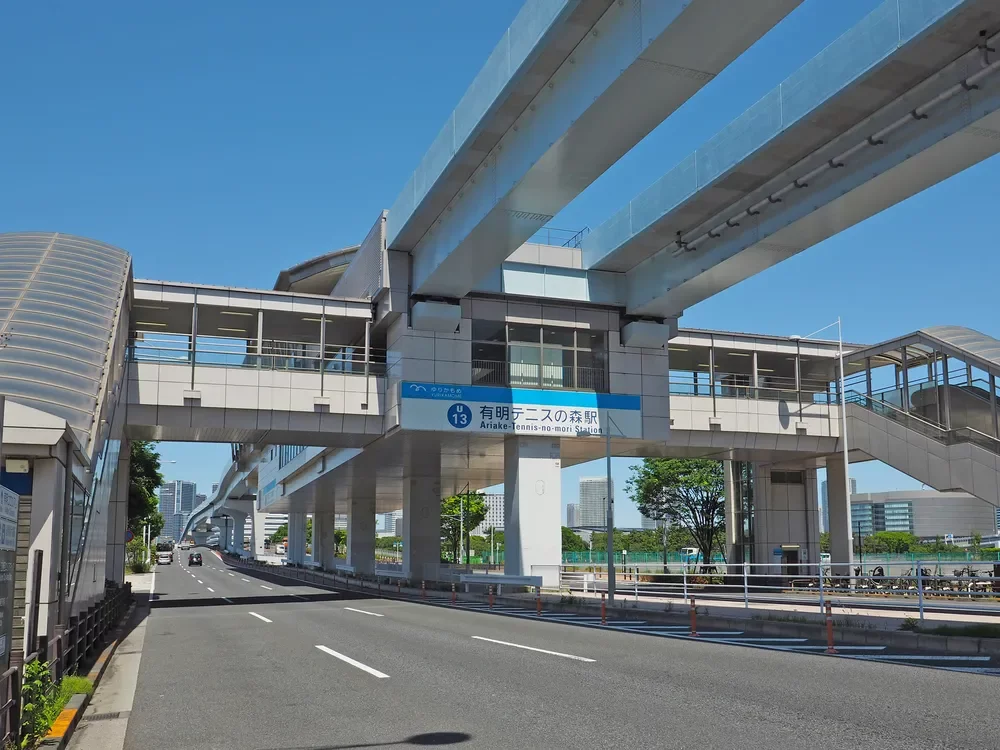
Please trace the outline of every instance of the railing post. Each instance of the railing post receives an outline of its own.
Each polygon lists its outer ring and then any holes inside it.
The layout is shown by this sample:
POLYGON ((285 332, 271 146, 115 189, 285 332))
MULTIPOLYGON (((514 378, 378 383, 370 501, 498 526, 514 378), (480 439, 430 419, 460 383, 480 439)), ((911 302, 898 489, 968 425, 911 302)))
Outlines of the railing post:
POLYGON ((697 631, 697 620, 696 601, 694 597, 691 597, 690 602, 690 637, 699 637, 697 631))
POLYGON ((456 590, 456 585, 454 580, 451 585, 451 603, 455 605, 457 597, 456 590))
POLYGON ((605 592, 601 592, 601 625, 607 625, 606 614, 606 607, 605 592))
POLYGON ((491 583, 488 587, 488 595, 489 609, 493 610, 494 600, 493 586, 491 583))
POLYGON ((540 591, 540 586, 536 586, 536 615, 541 617, 542 611, 540 591))
POLYGON ((819 602, 821 612, 823 611, 825 604, 825 599, 824 584, 822 562, 822 557, 821 555, 818 571, 819 602))
POLYGON ((686 604, 688 600, 688 587, 687 578, 686 563, 682 561, 683 590, 683 600, 686 604))
POLYGON ((922 622, 924 619, 924 604, 923 587, 922 564, 919 560, 917 563, 917 588, 918 600, 919 618, 922 622))
POLYGON ((743 583, 744 603, 745 609, 749 609, 748 586, 748 564, 744 561, 742 565, 743 579, 743 583))
POLYGON ((64 673, 69 673, 73 671, 76 661, 78 626, 78 615, 71 615, 69 618, 69 624, 67 630, 63 632, 67 642, 65 646, 66 655, 67 659, 64 665, 64 673))
POLYGON ((838 653, 834 646, 833 624, 832 611, 832 604, 828 601, 826 604, 826 613, 825 617, 827 636, 827 645, 826 654, 836 654, 838 653))

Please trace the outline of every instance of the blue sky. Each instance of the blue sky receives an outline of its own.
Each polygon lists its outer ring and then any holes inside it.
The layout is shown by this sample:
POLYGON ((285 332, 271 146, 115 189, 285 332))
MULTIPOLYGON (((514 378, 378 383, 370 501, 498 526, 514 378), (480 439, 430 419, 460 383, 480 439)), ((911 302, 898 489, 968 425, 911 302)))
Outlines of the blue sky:
MULTIPOLYGON (((118 245, 133 253, 137 277, 270 288, 280 268, 361 239, 381 209, 389 206, 520 5, 520 0, 468 3, 451 0, 279 3, 248 0, 161 3, 13 1, 4 4, 4 44, 0 46, 0 84, 6 116, 0 118, 0 231, 45 230, 81 234, 118 245)), ((782 334, 808 333, 842 315, 848 340, 871 343, 933 324, 961 324, 1000 336, 996 302, 995 160, 988 161, 686 312, 682 325, 782 334)), ((574 229, 598 224, 877 5, 876 0, 805 0, 798 9, 603 176, 552 223, 574 229)), ((229 446, 163 445, 167 477, 194 479, 204 491, 222 472, 229 446)), ((862 492, 918 485, 880 465, 852 466, 862 492)), ((575 498, 578 476, 602 473, 599 465, 564 471, 564 502, 575 498)), ((614 470, 621 501, 628 464, 621 460, 614 470)), ((618 503, 623 525, 639 520, 628 502, 618 503)))

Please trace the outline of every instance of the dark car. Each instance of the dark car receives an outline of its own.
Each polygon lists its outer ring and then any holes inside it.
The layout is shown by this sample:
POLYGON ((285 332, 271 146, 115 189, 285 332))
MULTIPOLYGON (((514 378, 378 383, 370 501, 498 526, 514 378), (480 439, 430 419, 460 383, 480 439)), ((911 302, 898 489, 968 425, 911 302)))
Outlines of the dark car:
POLYGON ((197 565, 199 566, 203 565, 202 557, 201 553, 193 553, 189 554, 188 561, 189 566, 197 565))

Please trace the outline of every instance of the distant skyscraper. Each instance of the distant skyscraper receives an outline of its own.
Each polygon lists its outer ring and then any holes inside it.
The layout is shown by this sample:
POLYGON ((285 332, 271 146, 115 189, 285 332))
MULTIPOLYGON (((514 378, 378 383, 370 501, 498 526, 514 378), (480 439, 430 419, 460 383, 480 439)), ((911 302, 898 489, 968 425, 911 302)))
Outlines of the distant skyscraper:
POLYGON ((402 509, 387 513, 377 514, 376 523, 376 535, 385 537, 400 536, 402 532, 401 524, 402 514, 402 509))
POLYGON ((216 482, 211 485, 211 494, 214 496, 217 492, 220 485, 216 482))
POLYGON ((487 534, 491 528, 501 531, 504 529, 504 507, 505 497, 503 493, 486 493, 484 497, 487 507, 487 514, 483 521, 477 528, 473 530, 472 535, 483 536, 487 534))
POLYGON ((582 477, 579 481, 579 526, 584 527, 604 527, 607 523, 607 500, 608 494, 606 477, 582 477))
MULTIPOLYGON (((820 494, 820 533, 828 532, 830 527, 829 520, 829 513, 828 496, 827 481, 825 480, 821 483, 820 494)), ((850 478, 850 495, 857 494, 857 480, 854 478, 850 478)))
POLYGON ((579 526, 579 514, 580 508, 579 503, 568 503, 566 511, 566 527, 573 528, 579 526))
POLYGON ((182 480, 176 480, 165 483, 159 490, 159 501, 158 508, 164 519, 164 527, 160 535, 179 541, 188 517, 193 509, 196 501, 196 487, 195 483, 182 480))
POLYGON ((663 520, 658 520, 652 519, 640 514, 641 524, 641 528, 647 530, 659 529, 663 527, 665 523, 663 520))

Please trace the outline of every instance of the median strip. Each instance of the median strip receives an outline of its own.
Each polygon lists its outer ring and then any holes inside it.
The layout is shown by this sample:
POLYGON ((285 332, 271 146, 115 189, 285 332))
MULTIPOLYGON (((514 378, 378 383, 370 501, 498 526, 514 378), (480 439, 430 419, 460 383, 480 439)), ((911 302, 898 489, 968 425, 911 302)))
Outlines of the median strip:
POLYGON ((547 650, 499 640, 478 636, 472 636, 473 639, 517 648, 561 657, 584 662, 594 663, 596 660, 585 657, 547 650))
POLYGON ((390 676, 334 650, 322 645, 316 645, 316 648, 346 663, 370 674, 380 679, 385 679, 390 676))

